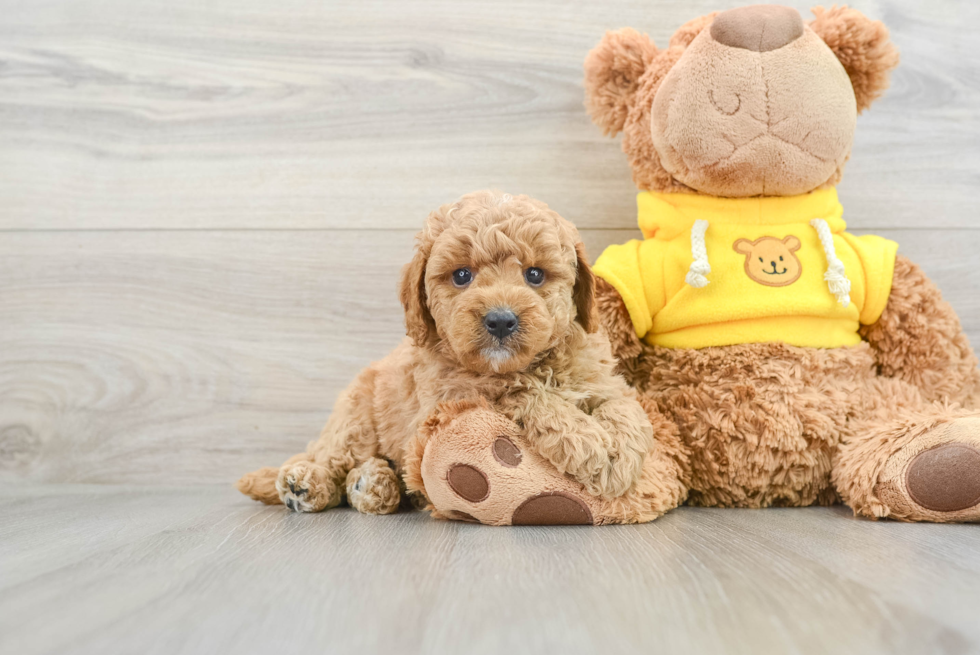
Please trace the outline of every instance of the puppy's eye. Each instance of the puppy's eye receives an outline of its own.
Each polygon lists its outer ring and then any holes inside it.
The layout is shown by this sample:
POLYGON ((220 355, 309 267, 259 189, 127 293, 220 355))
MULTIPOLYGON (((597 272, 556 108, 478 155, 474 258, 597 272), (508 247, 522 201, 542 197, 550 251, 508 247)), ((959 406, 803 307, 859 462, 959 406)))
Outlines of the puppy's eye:
POLYGON ((762 257, 759 257, 759 261, 762 262, 764 261, 762 257))
POLYGON ((467 268, 460 268, 453 272, 452 276, 453 284, 458 288, 462 288, 469 285, 473 278, 472 272, 467 268))
POLYGON ((779 260, 782 261, 783 261, 783 256, 779 256, 779 260))
POLYGON ((535 267, 526 268, 524 275, 527 283, 533 286, 540 286, 545 281, 545 273, 542 269, 535 267))

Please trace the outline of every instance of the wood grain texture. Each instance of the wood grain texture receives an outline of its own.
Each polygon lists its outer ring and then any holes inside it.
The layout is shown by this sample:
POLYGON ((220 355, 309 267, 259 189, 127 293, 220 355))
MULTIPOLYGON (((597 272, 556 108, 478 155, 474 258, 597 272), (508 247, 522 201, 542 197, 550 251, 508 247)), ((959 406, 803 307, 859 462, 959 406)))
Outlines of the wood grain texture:
MULTIPOLYGON (((403 319, 395 292, 400 266, 411 257, 412 231, 216 231, 116 232, 10 232, 0 239, 0 449, 0 480, 151 483, 230 481, 254 467, 279 464, 318 435, 337 395, 367 363, 384 356, 404 336, 403 319)), ((980 232, 967 230, 947 233, 886 230, 948 293, 974 341, 980 343, 980 272, 973 254, 980 250, 980 232)), ((590 253, 636 236, 628 230, 590 230, 583 233, 590 253)))
POLYGON ((477 653, 719 653, 878 654, 976 652, 980 637, 976 611, 980 598, 979 532, 972 526, 913 525, 855 520, 845 508, 726 510, 682 508, 648 525, 597 528, 497 528, 436 521, 416 512, 379 517, 365 516, 346 508, 311 516, 255 505, 226 487, 168 490, 60 485, 0 491, 0 645, 5 653, 29 655, 129 653, 477 653))
MULTIPOLYGON (((428 210, 467 191, 492 186, 539 196, 582 227, 623 228, 633 225, 633 185, 617 140, 602 137, 583 110, 582 60, 607 29, 629 26, 648 32, 662 46, 678 26, 697 15, 741 4, 740 0, 568 2, 562 0, 331 2, 235 0, 153 2, 149 0, 0 1, 0 227, 21 229, 266 228, 415 228, 428 210)), ((904 57, 888 94, 859 120, 857 143, 840 191, 853 223, 870 229, 928 226, 976 229, 976 183, 980 166, 980 51, 972 27, 980 23, 980 5, 966 1, 876 0, 850 4, 887 23, 904 57)), ((790 1, 807 15, 808 2, 790 1)))

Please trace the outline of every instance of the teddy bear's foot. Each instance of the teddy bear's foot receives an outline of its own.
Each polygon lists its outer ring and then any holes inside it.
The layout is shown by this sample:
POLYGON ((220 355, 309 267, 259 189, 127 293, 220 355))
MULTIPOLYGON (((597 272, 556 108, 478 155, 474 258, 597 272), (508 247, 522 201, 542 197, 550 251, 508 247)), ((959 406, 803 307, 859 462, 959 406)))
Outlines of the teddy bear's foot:
POLYGON ((634 488, 619 498, 604 500, 590 495, 580 483, 559 473, 551 463, 536 453, 524 439, 514 423, 486 406, 473 406, 442 414, 429 434, 421 461, 420 474, 435 517, 497 525, 593 525, 650 521, 682 502, 686 496, 686 488, 680 481, 678 467, 662 448, 656 447, 646 458, 641 479, 634 488))
POLYGON ((598 500, 588 495, 580 484, 559 474, 551 464, 531 450, 511 421, 486 407, 474 407, 450 418, 443 417, 442 425, 432 433, 425 447, 421 465, 422 477, 435 517, 497 525, 591 525, 597 522, 598 500))
POLYGON ((917 436, 887 460, 875 488, 875 494, 888 508, 890 517, 912 521, 955 522, 980 522, 980 416, 968 416, 941 423, 917 436))

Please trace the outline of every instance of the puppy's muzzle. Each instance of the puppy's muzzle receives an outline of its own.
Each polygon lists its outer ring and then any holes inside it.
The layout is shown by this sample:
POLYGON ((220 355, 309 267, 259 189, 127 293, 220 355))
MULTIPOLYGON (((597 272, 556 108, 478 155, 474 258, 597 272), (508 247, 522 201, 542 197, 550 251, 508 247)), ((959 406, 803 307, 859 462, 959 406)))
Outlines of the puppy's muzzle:
POLYGON ((502 341, 517 330, 519 326, 519 320, 513 311, 506 309, 493 309, 484 316, 483 322, 484 326, 488 333, 502 341))

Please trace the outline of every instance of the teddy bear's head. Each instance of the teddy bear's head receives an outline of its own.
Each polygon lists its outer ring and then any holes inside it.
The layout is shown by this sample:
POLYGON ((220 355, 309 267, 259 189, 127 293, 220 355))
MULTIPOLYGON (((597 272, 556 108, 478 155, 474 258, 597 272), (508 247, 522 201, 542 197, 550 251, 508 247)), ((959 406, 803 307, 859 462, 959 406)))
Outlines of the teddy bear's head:
POLYGON ((815 19, 806 24, 795 9, 773 5, 754 5, 704 16, 686 23, 673 35, 667 49, 658 49, 648 37, 629 28, 607 34, 585 60, 586 104, 595 123, 608 135, 624 131, 623 149, 629 157, 635 183, 643 190, 692 192, 729 197, 796 195, 838 183, 851 149, 857 114, 867 108, 888 86, 888 73, 898 64, 898 54, 884 26, 847 7, 814 8, 815 19))

